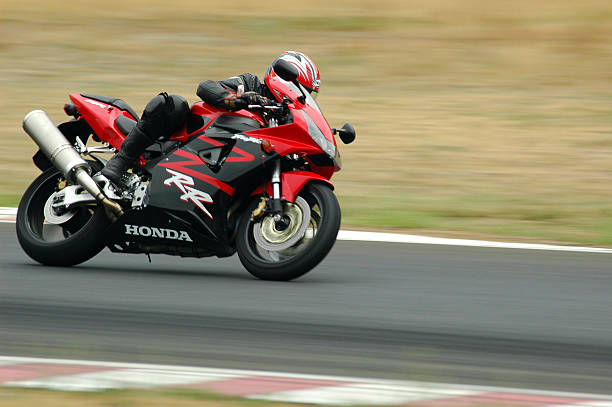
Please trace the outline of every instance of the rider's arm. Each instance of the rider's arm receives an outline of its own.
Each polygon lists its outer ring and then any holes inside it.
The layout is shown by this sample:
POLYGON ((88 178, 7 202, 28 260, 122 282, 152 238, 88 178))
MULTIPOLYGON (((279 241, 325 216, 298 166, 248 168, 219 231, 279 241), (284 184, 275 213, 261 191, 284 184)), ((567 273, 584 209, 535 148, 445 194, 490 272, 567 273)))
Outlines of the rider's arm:
POLYGON ((210 80, 205 81, 200 83, 197 89, 197 95, 206 103, 215 107, 230 110, 238 110, 244 108, 245 104, 240 100, 237 93, 239 86, 242 86, 244 92, 259 92, 261 88, 261 83, 256 75, 246 73, 218 82, 210 80))

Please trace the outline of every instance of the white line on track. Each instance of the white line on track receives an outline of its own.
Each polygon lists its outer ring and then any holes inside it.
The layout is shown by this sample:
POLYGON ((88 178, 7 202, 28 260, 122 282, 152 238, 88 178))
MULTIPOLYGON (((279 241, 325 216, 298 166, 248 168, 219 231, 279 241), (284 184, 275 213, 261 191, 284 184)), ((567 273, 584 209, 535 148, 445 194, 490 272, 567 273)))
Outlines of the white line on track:
MULTIPOLYGON (((341 230, 338 235, 338 240, 357 241, 421 244, 478 247, 516 249, 560 251, 571 252, 612 253, 612 248, 589 247, 579 246, 567 246, 553 245, 488 241, 420 236, 418 235, 358 231, 341 230)), ((17 209, 9 207, 0 207, 0 222, 14 223, 17 209)))
POLYGON ((341 230, 337 239, 344 240, 379 242, 404 243, 438 245, 466 246, 481 247, 518 249, 563 251, 578 252, 612 253, 612 249, 608 248, 573 246, 565 246, 541 244, 535 244, 503 242, 446 238, 431 237, 415 235, 373 232, 351 231, 341 230))

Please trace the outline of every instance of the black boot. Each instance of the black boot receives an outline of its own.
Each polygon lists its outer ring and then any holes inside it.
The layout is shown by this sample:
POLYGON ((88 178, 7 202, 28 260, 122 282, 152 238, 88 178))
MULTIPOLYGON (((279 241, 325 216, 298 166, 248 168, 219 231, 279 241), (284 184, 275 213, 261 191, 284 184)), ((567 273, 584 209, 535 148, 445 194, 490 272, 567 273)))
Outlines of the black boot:
POLYGON ((122 177, 135 161, 144 151, 147 147, 153 143, 151 139, 139 128, 141 127, 140 122, 134 127, 126 137, 122 144, 119 152, 109 160, 107 164, 102 170, 102 174, 117 186, 123 186, 122 177))

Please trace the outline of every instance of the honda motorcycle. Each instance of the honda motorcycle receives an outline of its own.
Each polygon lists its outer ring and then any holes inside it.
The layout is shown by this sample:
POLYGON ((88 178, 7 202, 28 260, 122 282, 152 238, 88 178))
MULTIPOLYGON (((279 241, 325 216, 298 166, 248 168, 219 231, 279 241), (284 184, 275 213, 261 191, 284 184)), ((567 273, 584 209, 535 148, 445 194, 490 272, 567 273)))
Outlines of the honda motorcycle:
POLYGON ((234 112, 215 108, 202 102, 195 103, 184 126, 166 141, 160 141, 147 149, 124 178, 124 185, 118 188, 100 173, 107 161, 98 155, 116 152, 139 118, 133 109, 121 99, 87 94, 70 94, 71 104, 64 105, 64 111, 74 119, 56 126, 42 110, 31 111, 24 119, 23 128, 40 148, 32 160, 42 172, 27 189, 18 208, 16 229, 19 242, 29 256, 44 265, 71 266, 87 261, 106 247, 117 253, 169 254, 187 257, 230 256, 237 252, 243 266, 253 275, 264 280, 292 280, 314 268, 329 252, 335 242, 340 225, 341 212, 329 178, 342 167, 334 135, 349 143, 355 139, 355 131, 349 123, 337 130, 330 127, 315 100, 297 81, 297 69, 285 61, 278 60, 269 86, 282 102, 271 102, 234 112), (86 145, 90 137, 100 144, 86 145))

